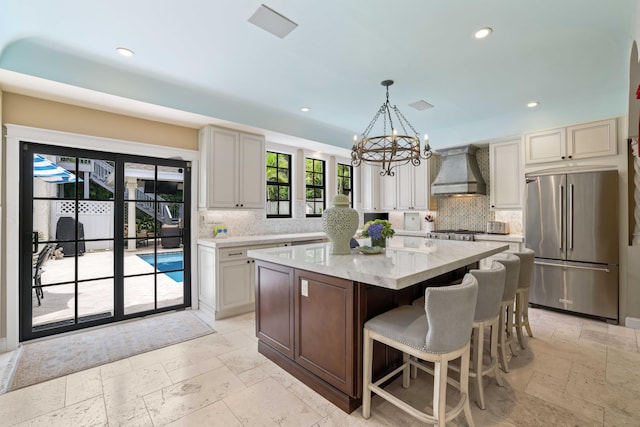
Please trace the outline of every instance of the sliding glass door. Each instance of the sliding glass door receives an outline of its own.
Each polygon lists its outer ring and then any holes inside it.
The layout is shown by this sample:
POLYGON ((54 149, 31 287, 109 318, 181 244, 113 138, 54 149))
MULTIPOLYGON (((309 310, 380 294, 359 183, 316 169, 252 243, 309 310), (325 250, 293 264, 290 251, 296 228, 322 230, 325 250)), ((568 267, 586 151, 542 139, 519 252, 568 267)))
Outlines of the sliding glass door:
POLYGON ((187 162, 42 145, 23 142, 21 147, 20 218, 20 341, 173 309, 190 306, 189 200, 190 166, 187 162))

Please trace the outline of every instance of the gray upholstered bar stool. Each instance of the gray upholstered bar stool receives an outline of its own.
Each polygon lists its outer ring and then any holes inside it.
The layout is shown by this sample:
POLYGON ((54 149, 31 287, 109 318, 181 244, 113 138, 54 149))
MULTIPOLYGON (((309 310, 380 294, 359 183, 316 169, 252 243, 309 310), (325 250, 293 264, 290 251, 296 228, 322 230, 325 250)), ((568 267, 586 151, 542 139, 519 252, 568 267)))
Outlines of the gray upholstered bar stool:
MULTIPOLYGON (((478 280, 478 295, 475 310, 471 343, 471 368, 469 376, 475 378, 476 402, 481 409, 485 409, 483 377, 493 372, 499 386, 503 386, 502 378, 498 366, 498 338, 501 332, 499 319, 502 297, 504 292, 506 269, 501 263, 494 263, 491 269, 475 270, 470 270, 470 274, 478 280), (488 326, 490 330, 489 364, 485 365, 483 361, 484 351, 484 332, 488 326)), ((412 305, 424 306, 425 296, 412 301, 412 305)), ((452 364, 451 369, 458 371, 458 367, 452 364)), ((415 378, 415 369, 412 374, 415 378)))
POLYGON ((476 402, 481 409, 485 409, 483 377, 492 372, 499 386, 504 386, 498 365, 498 338, 501 332, 499 319, 500 315, 502 298, 504 292, 506 269, 501 263, 494 263, 491 269, 471 270, 470 274, 478 280, 478 292, 473 325, 472 347, 473 351, 470 377, 475 378, 476 402), (484 365, 483 359, 484 353, 484 333, 486 327, 490 327, 490 361, 488 365, 484 365))
POLYGON ((535 253, 532 249, 526 248, 522 251, 512 253, 520 258, 520 268, 518 285, 515 298, 516 302, 515 307, 515 316, 514 325, 516 329, 518 343, 522 349, 526 349, 523 332, 522 328, 526 328, 529 337, 533 337, 532 331, 529 323, 528 314, 529 291, 532 278, 535 253))
POLYGON ((427 288, 425 292, 425 307, 409 305, 398 307, 371 319, 364 324, 363 336, 363 418, 369 418, 371 410, 371 392, 375 393, 392 404, 423 422, 444 427, 446 422, 452 420, 464 411, 466 422, 474 427, 468 395, 470 338, 478 289, 477 279, 467 273, 460 285, 427 288), (413 366, 433 374, 433 391, 432 414, 415 408, 379 386, 402 371, 403 387, 408 388, 410 384, 410 370, 413 366), (374 383, 372 377, 373 344, 374 340, 390 346, 403 352, 403 364, 399 367, 374 383), (446 395, 448 382, 460 390, 460 401, 447 412, 446 395), (448 377, 448 367, 450 360, 461 359, 460 382, 448 377), (434 363, 433 371, 421 364, 420 360, 434 363))
POLYGON ((498 350, 500 365, 505 372, 509 372, 506 354, 506 346, 509 345, 513 355, 517 355, 511 345, 513 341, 513 314, 514 300, 519 278, 520 261, 518 257, 512 254, 501 253, 495 256, 493 262, 502 264, 506 268, 505 283, 504 291, 502 297, 499 322, 500 324, 500 332, 498 340, 498 350))

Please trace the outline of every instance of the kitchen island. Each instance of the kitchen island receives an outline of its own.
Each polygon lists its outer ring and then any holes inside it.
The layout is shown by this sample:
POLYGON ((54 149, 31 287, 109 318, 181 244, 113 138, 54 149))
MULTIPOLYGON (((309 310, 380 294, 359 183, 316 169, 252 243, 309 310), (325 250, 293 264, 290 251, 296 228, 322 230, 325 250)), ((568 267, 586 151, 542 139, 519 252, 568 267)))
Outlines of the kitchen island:
MULTIPOLYGON (((387 241, 387 249, 382 254, 366 255, 354 251, 351 255, 330 255, 330 243, 323 243, 248 251, 248 255, 256 260, 256 330, 259 352, 274 362, 346 412, 351 412, 360 406, 362 394, 362 327, 368 319, 403 304, 409 304, 424 293, 425 287, 447 285, 463 276, 469 268, 475 268, 480 260, 508 249, 508 245, 502 242, 471 242, 434 240, 417 237, 395 237, 387 241)), ((374 348, 374 377, 379 377, 400 364, 402 354, 379 343, 374 348)), ((363 240, 359 244, 369 244, 363 240)))

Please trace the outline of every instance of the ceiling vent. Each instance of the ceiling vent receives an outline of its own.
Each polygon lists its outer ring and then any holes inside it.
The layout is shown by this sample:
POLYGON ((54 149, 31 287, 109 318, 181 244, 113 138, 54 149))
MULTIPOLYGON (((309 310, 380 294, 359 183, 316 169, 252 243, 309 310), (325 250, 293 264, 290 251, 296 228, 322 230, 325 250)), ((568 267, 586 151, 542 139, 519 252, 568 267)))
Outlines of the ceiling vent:
POLYGON ((432 184, 431 189, 433 195, 465 195, 475 194, 482 195, 486 194, 486 185, 479 169, 476 157, 477 146, 472 145, 463 147, 439 150, 436 152, 442 156, 442 164, 436 178, 432 184))
POLYGON ((433 108, 433 105, 423 100, 419 100, 408 105, 411 107, 419 111, 426 110, 426 109, 433 108))
POLYGON ((250 18, 248 21, 262 29, 282 39, 299 25, 268 7, 262 4, 250 18))

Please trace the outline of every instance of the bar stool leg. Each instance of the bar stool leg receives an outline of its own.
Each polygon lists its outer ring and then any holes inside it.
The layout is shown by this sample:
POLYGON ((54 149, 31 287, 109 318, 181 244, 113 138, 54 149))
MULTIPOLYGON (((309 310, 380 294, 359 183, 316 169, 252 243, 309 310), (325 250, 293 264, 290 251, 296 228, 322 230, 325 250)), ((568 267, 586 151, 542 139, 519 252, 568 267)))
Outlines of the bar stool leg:
POLYGON ((473 364, 473 369, 475 376, 475 387, 478 406, 482 409, 485 409, 484 393, 483 386, 483 374, 482 376, 483 369, 484 335, 484 326, 479 326, 473 328, 473 356, 472 360, 473 364))
MULTIPOLYGON (((462 394, 466 396, 463 405, 463 410, 469 427, 475 427, 471 412, 469 393, 468 387, 469 379, 469 351, 467 351, 466 354, 463 354, 461 360, 460 385, 460 389, 462 394)), ((440 420, 443 427, 445 426, 444 420, 440 420)), ((445 369, 445 385, 446 383, 446 367, 445 369)))
POLYGON ((373 341, 370 336, 369 332, 365 327, 363 337, 363 389, 362 408, 363 418, 367 419, 370 417, 371 403, 371 391, 369 387, 371 383, 372 371, 373 341))
POLYGON ((500 312, 499 321, 499 357, 500 363, 502 370, 508 373, 509 371, 507 359, 506 354, 506 343, 507 339, 506 332, 506 321, 505 317, 507 310, 506 304, 502 304, 500 312))
POLYGON ((498 321, 493 322, 490 326, 490 353, 491 365, 495 368, 493 369, 497 384, 503 388, 504 384, 498 365, 498 337, 500 330, 498 321))
MULTIPOLYGON (((446 427, 446 419, 440 414, 445 414, 446 404, 447 373, 448 367, 448 361, 434 362, 434 386, 433 409, 434 417, 438 419, 438 427, 446 427)), ((464 366, 461 366, 461 377, 465 369, 464 366)), ((466 370, 468 376, 468 358, 466 370)), ((468 388, 468 378, 466 382, 468 388)), ((462 386, 462 379, 461 381, 461 388, 462 386)))
POLYGON ((529 337, 533 337, 532 331, 530 325, 528 315, 528 310, 529 292, 529 288, 528 288, 524 290, 523 295, 523 322, 529 336, 529 337))

